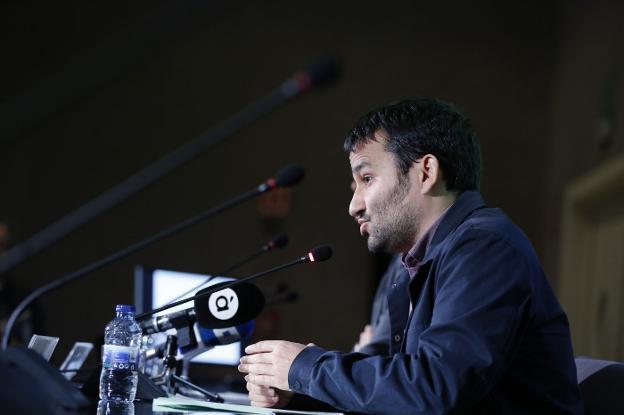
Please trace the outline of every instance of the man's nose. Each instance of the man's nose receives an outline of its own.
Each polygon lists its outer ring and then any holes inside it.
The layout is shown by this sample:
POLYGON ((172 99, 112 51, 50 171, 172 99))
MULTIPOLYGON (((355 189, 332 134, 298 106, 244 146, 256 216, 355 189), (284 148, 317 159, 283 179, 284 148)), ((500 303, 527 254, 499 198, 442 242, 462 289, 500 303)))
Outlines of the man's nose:
POLYGON ((365 205, 364 200, 357 188, 353 194, 349 207, 348 211, 350 216, 356 218, 360 215, 365 211, 365 205))

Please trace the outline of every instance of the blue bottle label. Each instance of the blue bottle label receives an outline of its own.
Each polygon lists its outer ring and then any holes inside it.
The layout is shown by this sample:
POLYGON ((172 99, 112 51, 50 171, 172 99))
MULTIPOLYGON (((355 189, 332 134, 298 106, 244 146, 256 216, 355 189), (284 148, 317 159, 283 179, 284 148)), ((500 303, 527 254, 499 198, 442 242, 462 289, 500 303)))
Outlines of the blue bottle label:
POLYGON ((115 345, 103 345, 102 360, 103 369, 118 369, 136 371, 138 366, 139 348, 135 347, 115 345))

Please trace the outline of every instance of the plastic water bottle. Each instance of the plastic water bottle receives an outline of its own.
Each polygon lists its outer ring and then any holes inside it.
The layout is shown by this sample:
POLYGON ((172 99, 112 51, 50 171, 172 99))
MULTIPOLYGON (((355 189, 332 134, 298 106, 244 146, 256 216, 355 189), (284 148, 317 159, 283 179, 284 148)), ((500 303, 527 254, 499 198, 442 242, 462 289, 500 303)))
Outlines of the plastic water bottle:
POLYGON ((135 415, 135 408, 133 402, 125 401, 102 401, 104 400, 98 402, 98 405, 96 415, 135 415))
POLYGON ((105 339, 102 354, 102 370, 100 378, 100 399, 104 401, 125 401, 130 402, 134 400, 136 394, 138 378, 138 361, 142 332, 134 317, 136 307, 127 305, 116 305, 116 317, 106 325, 105 332, 105 339))

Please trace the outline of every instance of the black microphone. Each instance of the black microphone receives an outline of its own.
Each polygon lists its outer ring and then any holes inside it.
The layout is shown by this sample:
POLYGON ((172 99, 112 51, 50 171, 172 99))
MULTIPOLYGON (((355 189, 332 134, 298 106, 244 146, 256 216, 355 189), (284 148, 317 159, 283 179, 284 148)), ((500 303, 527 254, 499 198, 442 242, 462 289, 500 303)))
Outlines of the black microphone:
MULTIPOLYGON (((272 250, 285 247, 289 243, 289 239, 287 235, 282 234, 275 237, 268 242, 262 246, 260 250, 237 262, 233 264, 229 267, 222 271, 216 275, 225 275, 256 258, 261 255, 272 250)), ((200 286, 195 288, 194 290, 200 288, 206 283, 202 283, 200 286)), ((188 291, 185 295, 189 295, 188 291)))
POLYGON ((305 172, 303 168, 297 165, 292 164, 284 167, 276 173, 275 177, 269 179, 257 187, 257 190, 262 193, 273 189, 277 187, 291 187, 300 182, 305 177, 305 172))
POLYGON ((2 349, 7 349, 13 327, 21 314, 34 300, 47 293, 60 288, 78 279, 111 263, 124 258, 154 243, 180 232, 185 229, 259 195, 281 186, 291 186, 298 183, 305 175, 302 167, 294 165, 288 165, 280 170, 274 177, 267 180, 251 190, 237 196, 218 206, 203 212, 182 222, 165 229, 156 234, 104 258, 91 263, 80 269, 55 280, 33 291, 20 302, 8 319, 2 339, 2 349))
MULTIPOLYGON (((274 238, 266 244, 258 251, 235 263, 217 274, 215 275, 225 275, 234 270, 247 263, 266 252, 270 251, 277 248, 281 248, 287 245, 289 241, 288 236, 283 234, 274 238)), ((209 276, 207 280, 201 283, 195 287, 178 296, 171 301, 176 301, 186 297, 207 285, 210 284, 214 276, 209 276)))
POLYGON ((156 333, 165 332, 171 329, 179 329, 192 324, 197 321, 196 314, 194 308, 189 308, 164 315, 156 316, 148 320, 137 321, 144 335, 150 335, 156 333))
POLYGON ((331 57, 324 57, 314 62, 301 71, 296 73, 266 95, 211 129, 203 133, 191 141, 176 149, 82 206, 11 249, 0 257, 0 274, 8 271, 95 217, 130 197, 232 135, 253 122, 292 99, 315 87, 328 84, 339 76, 339 66, 337 60, 331 57))
POLYGON ((281 248, 286 246, 289 242, 289 239, 287 235, 283 234, 279 235, 279 236, 275 237, 265 245, 262 248, 263 251, 269 251, 277 248, 281 248))
MULTIPOLYGON (((304 255, 292 261, 272 268, 252 275, 242 279, 219 284, 215 287, 209 287, 192 297, 182 299, 147 312, 137 315, 135 319, 142 319, 146 317, 191 301, 195 301, 210 296, 216 292, 225 290, 250 281, 271 273, 303 263, 308 263, 321 262, 329 259, 332 255, 332 249, 327 244, 316 248, 304 255)), ((214 315, 211 317, 206 317, 208 321, 213 321, 212 317, 219 319, 219 316, 214 315)), ((233 325, 230 321, 229 326, 233 325)), ((215 297, 215 304, 217 297, 215 297)))
POLYGON ((290 187, 294 185, 299 183, 305 176, 305 172, 303 168, 297 165, 292 164, 286 166, 279 171, 277 173, 274 179, 275 186, 280 187, 290 187))
POLYGON ((155 316, 148 319, 142 319, 142 316, 137 316, 137 321, 142 330, 144 336, 173 329, 184 329, 196 322, 204 328, 223 328, 235 326, 251 321, 261 313, 265 303, 264 296, 257 286, 251 283, 241 283, 229 288, 220 289, 230 282, 221 282, 198 292, 200 294, 210 289, 217 290, 207 298, 196 298, 193 307, 163 315, 155 316))
POLYGON ((323 245, 314 249, 307 254, 307 260, 304 262, 322 262, 331 258, 333 252, 330 246, 323 245))
POLYGON ((287 96, 294 96, 307 91, 312 88, 327 85, 339 77, 340 73, 340 68, 337 60, 333 57, 323 57, 312 63, 303 70, 294 74, 291 78, 285 81, 282 85, 282 92, 287 96))
POLYGON ((259 315, 265 304, 265 299, 263 294, 254 284, 248 283, 241 283, 227 288, 223 288, 231 282, 223 282, 201 290, 196 295, 201 295, 210 291, 207 299, 202 297, 194 299, 194 308, 199 325, 206 328, 223 328, 235 326, 251 320, 259 315))

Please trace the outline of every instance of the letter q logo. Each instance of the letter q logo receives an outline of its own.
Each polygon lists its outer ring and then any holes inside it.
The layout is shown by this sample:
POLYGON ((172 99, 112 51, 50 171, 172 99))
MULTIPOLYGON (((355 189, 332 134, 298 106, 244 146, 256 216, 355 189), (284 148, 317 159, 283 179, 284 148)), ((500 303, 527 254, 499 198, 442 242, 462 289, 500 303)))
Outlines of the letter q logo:
POLYGON ((237 294, 231 289, 227 288, 216 292, 211 295, 208 300, 208 306, 210 311, 213 316, 220 320, 227 320, 233 317, 237 313, 239 305, 237 294))

